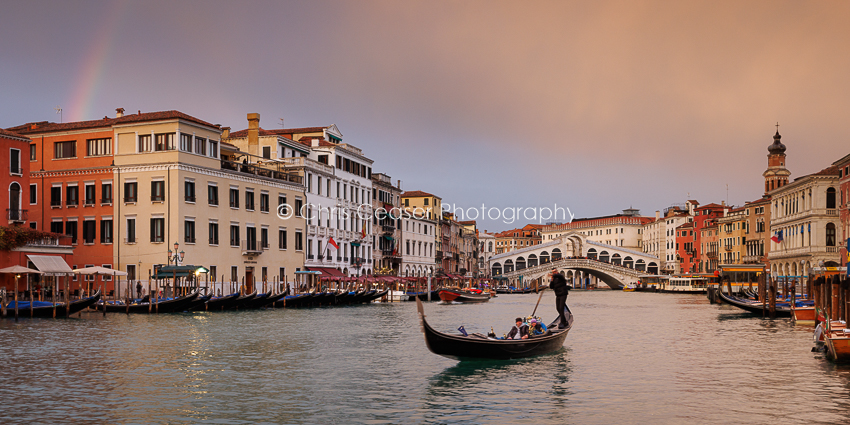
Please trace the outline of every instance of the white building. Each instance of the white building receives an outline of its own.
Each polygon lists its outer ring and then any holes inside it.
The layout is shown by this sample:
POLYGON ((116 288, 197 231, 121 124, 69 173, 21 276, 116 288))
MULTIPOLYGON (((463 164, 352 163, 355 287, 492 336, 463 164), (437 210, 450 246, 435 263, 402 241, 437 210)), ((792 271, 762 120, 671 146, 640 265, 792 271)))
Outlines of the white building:
POLYGON ((489 264, 490 258, 495 255, 495 249, 496 243, 495 234, 490 234, 485 230, 483 231, 479 231, 478 235, 479 243, 479 249, 478 268, 480 272, 489 277, 490 273, 490 269, 486 265, 489 264))
POLYGON ((571 232, 578 232, 586 236, 588 240, 603 243, 609 245, 639 250, 642 246, 644 226, 653 219, 646 217, 641 217, 638 210, 628 209, 621 214, 607 216, 575 219, 569 223, 550 225, 543 228, 541 232, 544 244, 571 232))
POLYGON ((259 126, 260 114, 248 114, 249 129, 229 134, 228 141, 253 154, 260 155, 267 161, 277 164, 283 171, 299 173, 304 179, 306 202, 292 207, 302 210, 307 222, 305 253, 305 267, 331 275, 353 276, 371 273, 373 268, 372 249, 372 210, 371 197, 372 189, 371 172, 372 160, 364 156, 360 149, 352 145, 342 143, 343 136, 336 126, 264 130, 259 126))
POLYGON ((694 209, 700 205, 695 201, 688 201, 684 204, 668 207, 662 216, 660 212, 656 211, 656 219, 646 223, 643 228, 643 252, 656 256, 661 260, 660 272, 675 273, 680 273, 680 264, 676 256, 676 228, 685 223, 692 222, 694 215, 694 209))
POLYGON ((417 277, 433 275, 435 264, 435 253, 436 223, 424 216, 418 217, 411 213, 407 213, 402 215, 401 252, 401 269, 402 276, 412 276, 417 277))

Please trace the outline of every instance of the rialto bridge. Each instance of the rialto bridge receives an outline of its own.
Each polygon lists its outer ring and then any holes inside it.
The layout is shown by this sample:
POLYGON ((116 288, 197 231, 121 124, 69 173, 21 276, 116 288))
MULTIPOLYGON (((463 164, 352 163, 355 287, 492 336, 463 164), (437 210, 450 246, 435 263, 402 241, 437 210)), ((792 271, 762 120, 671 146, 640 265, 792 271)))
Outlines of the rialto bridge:
POLYGON ((591 277, 602 281, 613 289, 631 283, 636 283, 640 275, 658 273, 659 261, 657 257, 642 252, 588 240, 582 233, 574 232, 553 241, 493 256, 488 263, 493 277, 500 276, 507 279, 514 286, 524 286, 519 282, 529 282, 545 276, 553 269, 563 271, 568 280, 575 288, 584 287, 591 277))

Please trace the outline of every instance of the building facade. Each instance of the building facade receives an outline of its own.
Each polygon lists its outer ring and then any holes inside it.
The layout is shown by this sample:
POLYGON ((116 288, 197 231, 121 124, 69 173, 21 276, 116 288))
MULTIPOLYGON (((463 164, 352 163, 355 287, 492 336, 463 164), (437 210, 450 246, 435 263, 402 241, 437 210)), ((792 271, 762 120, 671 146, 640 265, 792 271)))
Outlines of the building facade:
MULTIPOLYGON (((374 213, 372 219, 372 239, 374 270, 394 276, 400 276, 402 259, 399 250, 400 242, 402 238, 402 217, 400 180, 398 186, 393 185, 390 176, 380 173, 372 173, 372 205, 374 213)), ((430 266, 434 266, 433 257, 430 266)))
POLYGON ((403 276, 421 277, 432 276, 435 271, 435 265, 436 241, 435 237, 437 226, 436 222, 427 218, 424 214, 420 215, 413 214, 411 209, 407 209, 401 218, 402 227, 401 232, 401 258, 400 269, 403 276))
POLYGON ((579 232, 586 236, 588 240, 637 250, 643 250, 643 227, 652 221, 650 217, 640 217, 639 210, 627 209, 621 214, 598 217, 573 219, 570 223, 548 225, 540 229, 543 241, 548 242, 559 238, 571 232, 579 232))

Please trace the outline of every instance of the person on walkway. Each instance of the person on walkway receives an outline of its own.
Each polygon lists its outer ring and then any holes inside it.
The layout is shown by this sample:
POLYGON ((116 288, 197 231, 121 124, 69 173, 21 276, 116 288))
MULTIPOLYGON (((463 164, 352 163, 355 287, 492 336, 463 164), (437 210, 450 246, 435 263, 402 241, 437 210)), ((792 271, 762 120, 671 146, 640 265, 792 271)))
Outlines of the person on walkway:
POLYGON ((528 325, 523 324, 523 319, 518 317, 516 320, 516 325, 512 327, 511 331, 507 334, 507 339, 527 339, 529 336, 528 332, 529 330, 528 325))
POLYGON ((564 310, 570 287, 568 286, 564 277, 558 273, 557 269, 553 269, 550 275, 550 288, 555 292, 556 298, 555 304, 559 320, 557 327, 562 329, 567 327, 568 324, 564 314, 564 310))
POLYGON ((137 294, 137 298, 141 298, 142 288, 142 286, 140 282, 137 282, 136 289, 137 294))

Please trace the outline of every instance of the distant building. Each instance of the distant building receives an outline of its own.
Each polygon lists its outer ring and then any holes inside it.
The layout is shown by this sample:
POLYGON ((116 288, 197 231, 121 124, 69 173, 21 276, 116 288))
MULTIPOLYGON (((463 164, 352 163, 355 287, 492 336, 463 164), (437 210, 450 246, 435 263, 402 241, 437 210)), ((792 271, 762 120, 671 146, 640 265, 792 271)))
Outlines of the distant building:
POLYGON ((720 260, 721 264, 743 264, 743 259, 746 255, 746 231, 747 223, 746 208, 741 207, 732 209, 723 217, 717 220, 719 233, 720 249, 720 260))
POLYGON ((542 240, 542 231, 545 225, 529 224, 524 227, 500 232, 495 235, 496 247, 496 254, 501 254, 535 245, 540 244, 542 240))
POLYGON ((496 241, 495 234, 488 233, 486 230, 479 230, 478 234, 479 246, 479 256, 478 263, 479 271, 483 277, 490 277, 490 270, 487 266, 489 263, 490 258, 496 254, 495 248, 496 241))
POLYGON ((544 226, 541 231, 543 241, 548 242, 559 238, 571 232, 580 232, 590 240, 610 245, 638 250, 642 250, 643 242, 643 227, 653 219, 649 217, 641 217, 637 209, 627 209, 621 214, 597 217, 575 219, 568 223, 544 226))
MULTIPOLYGON (((402 217, 400 181, 396 187, 392 183, 392 179, 387 175, 380 173, 372 173, 372 205, 374 213, 372 218, 373 224, 372 240, 374 264, 375 270, 387 270, 389 275, 400 276, 402 257, 400 246, 402 240, 402 217)), ((433 266, 433 257, 430 266, 433 266)))
POLYGON ((839 209, 840 211, 839 216, 841 232, 841 240, 839 241, 840 249, 841 264, 846 267, 850 258, 850 254, 847 249, 850 244, 850 153, 832 164, 839 170, 839 209))

